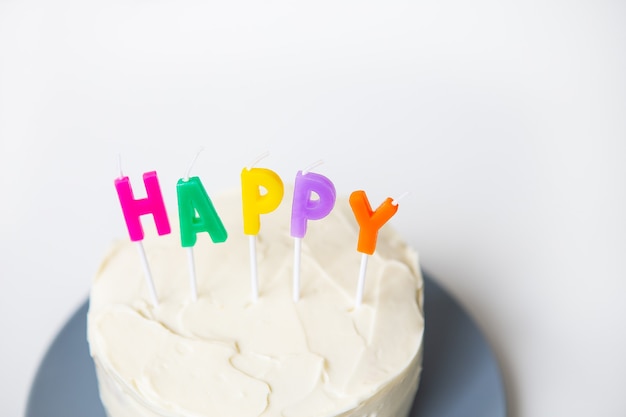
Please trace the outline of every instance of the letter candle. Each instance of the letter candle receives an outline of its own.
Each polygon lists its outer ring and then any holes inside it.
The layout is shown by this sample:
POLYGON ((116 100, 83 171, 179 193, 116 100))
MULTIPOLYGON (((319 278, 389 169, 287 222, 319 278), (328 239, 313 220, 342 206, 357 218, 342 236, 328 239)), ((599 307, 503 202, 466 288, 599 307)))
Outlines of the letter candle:
POLYGON ((372 210, 365 191, 359 190, 354 192, 350 195, 349 202, 360 228, 359 232, 357 250, 362 253, 356 296, 355 307, 361 307, 363 297, 368 257, 374 253, 377 241, 378 231, 398 210, 398 203, 399 199, 404 197, 406 193, 397 199, 388 198, 374 211, 372 210))
POLYGON ((197 234, 201 232, 207 232, 214 243, 220 243, 226 241, 227 237, 227 232, 210 199, 202 183, 198 177, 189 177, 192 168, 202 149, 200 149, 194 158, 185 176, 178 181, 176 188, 178 201, 181 245, 187 248, 188 260, 190 275, 190 283, 193 302, 197 300, 197 287, 195 265, 193 249, 197 239, 197 234))
POLYGON ((155 171, 147 172, 143 174, 143 181, 146 189, 147 197, 143 199, 135 199, 133 193, 128 176, 123 175, 120 162, 120 176, 114 182, 125 220, 131 241, 136 242, 149 291, 154 307, 158 307, 158 298, 145 252, 142 243, 144 237, 144 233, 140 219, 140 216, 147 214, 152 214, 155 222, 158 234, 163 235, 169 234, 171 230, 157 176, 155 171))
POLYGON ((322 175, 309 172, 312 169, 322 163, 322 161, 318 161, 303 171, 299 171, 296 176, 294 187, 294 192, 292 204, 291 235, 294 239, 293 301, 298 302, 300 295, 300 273, 301 251, 301 242, 306 233, 307 225, 307 220, 318 220, 327 216, 333 208, 336 200, 336 192, 333 183, 326 177, 322 175), (313 194, 317 194, 317 199, 313 199, 313 194))
POLYGON ((243 169, 241 173, 242 195, 243 223, 244 234, 249 235, 250 269, 251 275, 252 299, 255 303, 258 299, 258 275, 256 253, 256 236, 259 232, 260 228, 260 215, 269 213, 276 209, 282 200, 284 193, 284 188, 283 183, 279 176, 273 171, 265 168, 254 168, 253 166, 268 154, 266 153, 258 158, 254 163, 243 169), (263 188, 267 191, 263 194, 260 189, 263 188))

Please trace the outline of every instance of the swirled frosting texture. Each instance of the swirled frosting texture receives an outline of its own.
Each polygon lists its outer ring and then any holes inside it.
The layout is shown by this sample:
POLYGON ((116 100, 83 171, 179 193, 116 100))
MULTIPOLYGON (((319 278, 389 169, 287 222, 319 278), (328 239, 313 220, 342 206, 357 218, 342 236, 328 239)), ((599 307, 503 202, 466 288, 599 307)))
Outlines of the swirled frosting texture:
POLYGON ((416 255, 387 224, 381 229, 376 253, 369 258, 363 305, 354 310, 356 286, 361 256, 356 250, 358 228, 346 199, 339 199, 329 217, 311 223, 302 242, 301 296, 297 304, 292 301, 293 241, 289 234, 290 192, 278 210, 263 217, 261 230, 257 238, 259 300, 251 303, 248 237, 243 234, 240 196, 235 191, 213 200, 230 236, 225 243, 213 244, 207 234, 201 234, 194 249, 198 290, 197 302, 191 299, 187 253, 179 243, 177 230, 168 236, 147 238, 143 243, 161 304, 152 307, 136 247, 131 242, 116 243, 105 259, 92 285, 88 318, 88 340, 97 371, 101 397, 110 417, 332 417, 394 417, 407 416, 417 387, 421 366, 423 326, 422 281, 416 255))

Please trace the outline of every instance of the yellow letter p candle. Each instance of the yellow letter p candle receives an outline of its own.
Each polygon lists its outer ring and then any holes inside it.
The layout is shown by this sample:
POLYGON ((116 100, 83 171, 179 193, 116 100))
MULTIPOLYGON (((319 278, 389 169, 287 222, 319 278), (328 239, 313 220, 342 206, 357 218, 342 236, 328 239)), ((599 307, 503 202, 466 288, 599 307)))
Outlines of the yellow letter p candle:
POLYGON ((283 183, 279 176, 273 171, 265 168, 244 168, 241 173, 242 195, 243 223, 244 233, 248 235, 257 235, 260 229, 260 215, 269 213, 275 210, 280 204, 282 200, 284 192, 284 188, 283 183), (260 188, 264 188, 266 192, 263 194, 260 188))

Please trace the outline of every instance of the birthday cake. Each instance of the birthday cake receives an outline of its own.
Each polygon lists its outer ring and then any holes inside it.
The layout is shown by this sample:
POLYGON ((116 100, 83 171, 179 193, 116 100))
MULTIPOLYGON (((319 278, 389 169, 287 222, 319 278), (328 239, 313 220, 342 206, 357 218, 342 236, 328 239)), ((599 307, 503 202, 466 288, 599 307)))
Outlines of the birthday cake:
MULTIPOLYGON (((416 392, 421 369, 423 328, 423 284, 416 254, 388 224, 379 230, 376 249, 369 260, 361 304, 355 307, 355 295, 362 258, 356 250, 359 227, 347 199, 339 197, 331 213, 322 220, 311 222, 301 243, 299 300, 293 300, 294 239, 290 234, 290 204, 283 202, 276 210, 265 215, 256 240, 258 299, 251 298, 249 240, 242 228, 241 189, 212 199, 229 236, 223 243, 215 244, 207 233, 200 233, 193 249, 197 298, 191 295, 189 257, 176 232, 163 236, 149 235, 141 242, 158 297, 158 305, 153 304, 135 244, 126 240, 115 243, 104 260, 92 284, 88 317, 88 340, 97 373, 101 398, 109 417, 364 417, 407 417, 416 392)), ((284 200, 289 201, 294 190, 287 190, 284 200)))

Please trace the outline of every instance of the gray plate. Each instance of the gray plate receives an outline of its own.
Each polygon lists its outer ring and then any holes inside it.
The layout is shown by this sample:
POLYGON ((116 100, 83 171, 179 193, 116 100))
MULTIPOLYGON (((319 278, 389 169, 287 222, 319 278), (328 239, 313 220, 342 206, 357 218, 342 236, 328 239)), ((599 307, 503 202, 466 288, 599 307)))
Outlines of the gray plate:
MULTIPOLYGON (((424 362, 420 385, 411 416, 419 417, 505 417, 506 412, 504 388, 497 362, 483 335, 469 317, 452 298, 427 276, 425 276, 425 310, 426 324, 424 340, 424 362)), ((43 359, 30 392, 27 406, 26 417, 106 417, 98 395, 94 365, 90 357, 86 340, 86 316, 88 305, 86 301, 72 317, 57 336, 43 359)))

